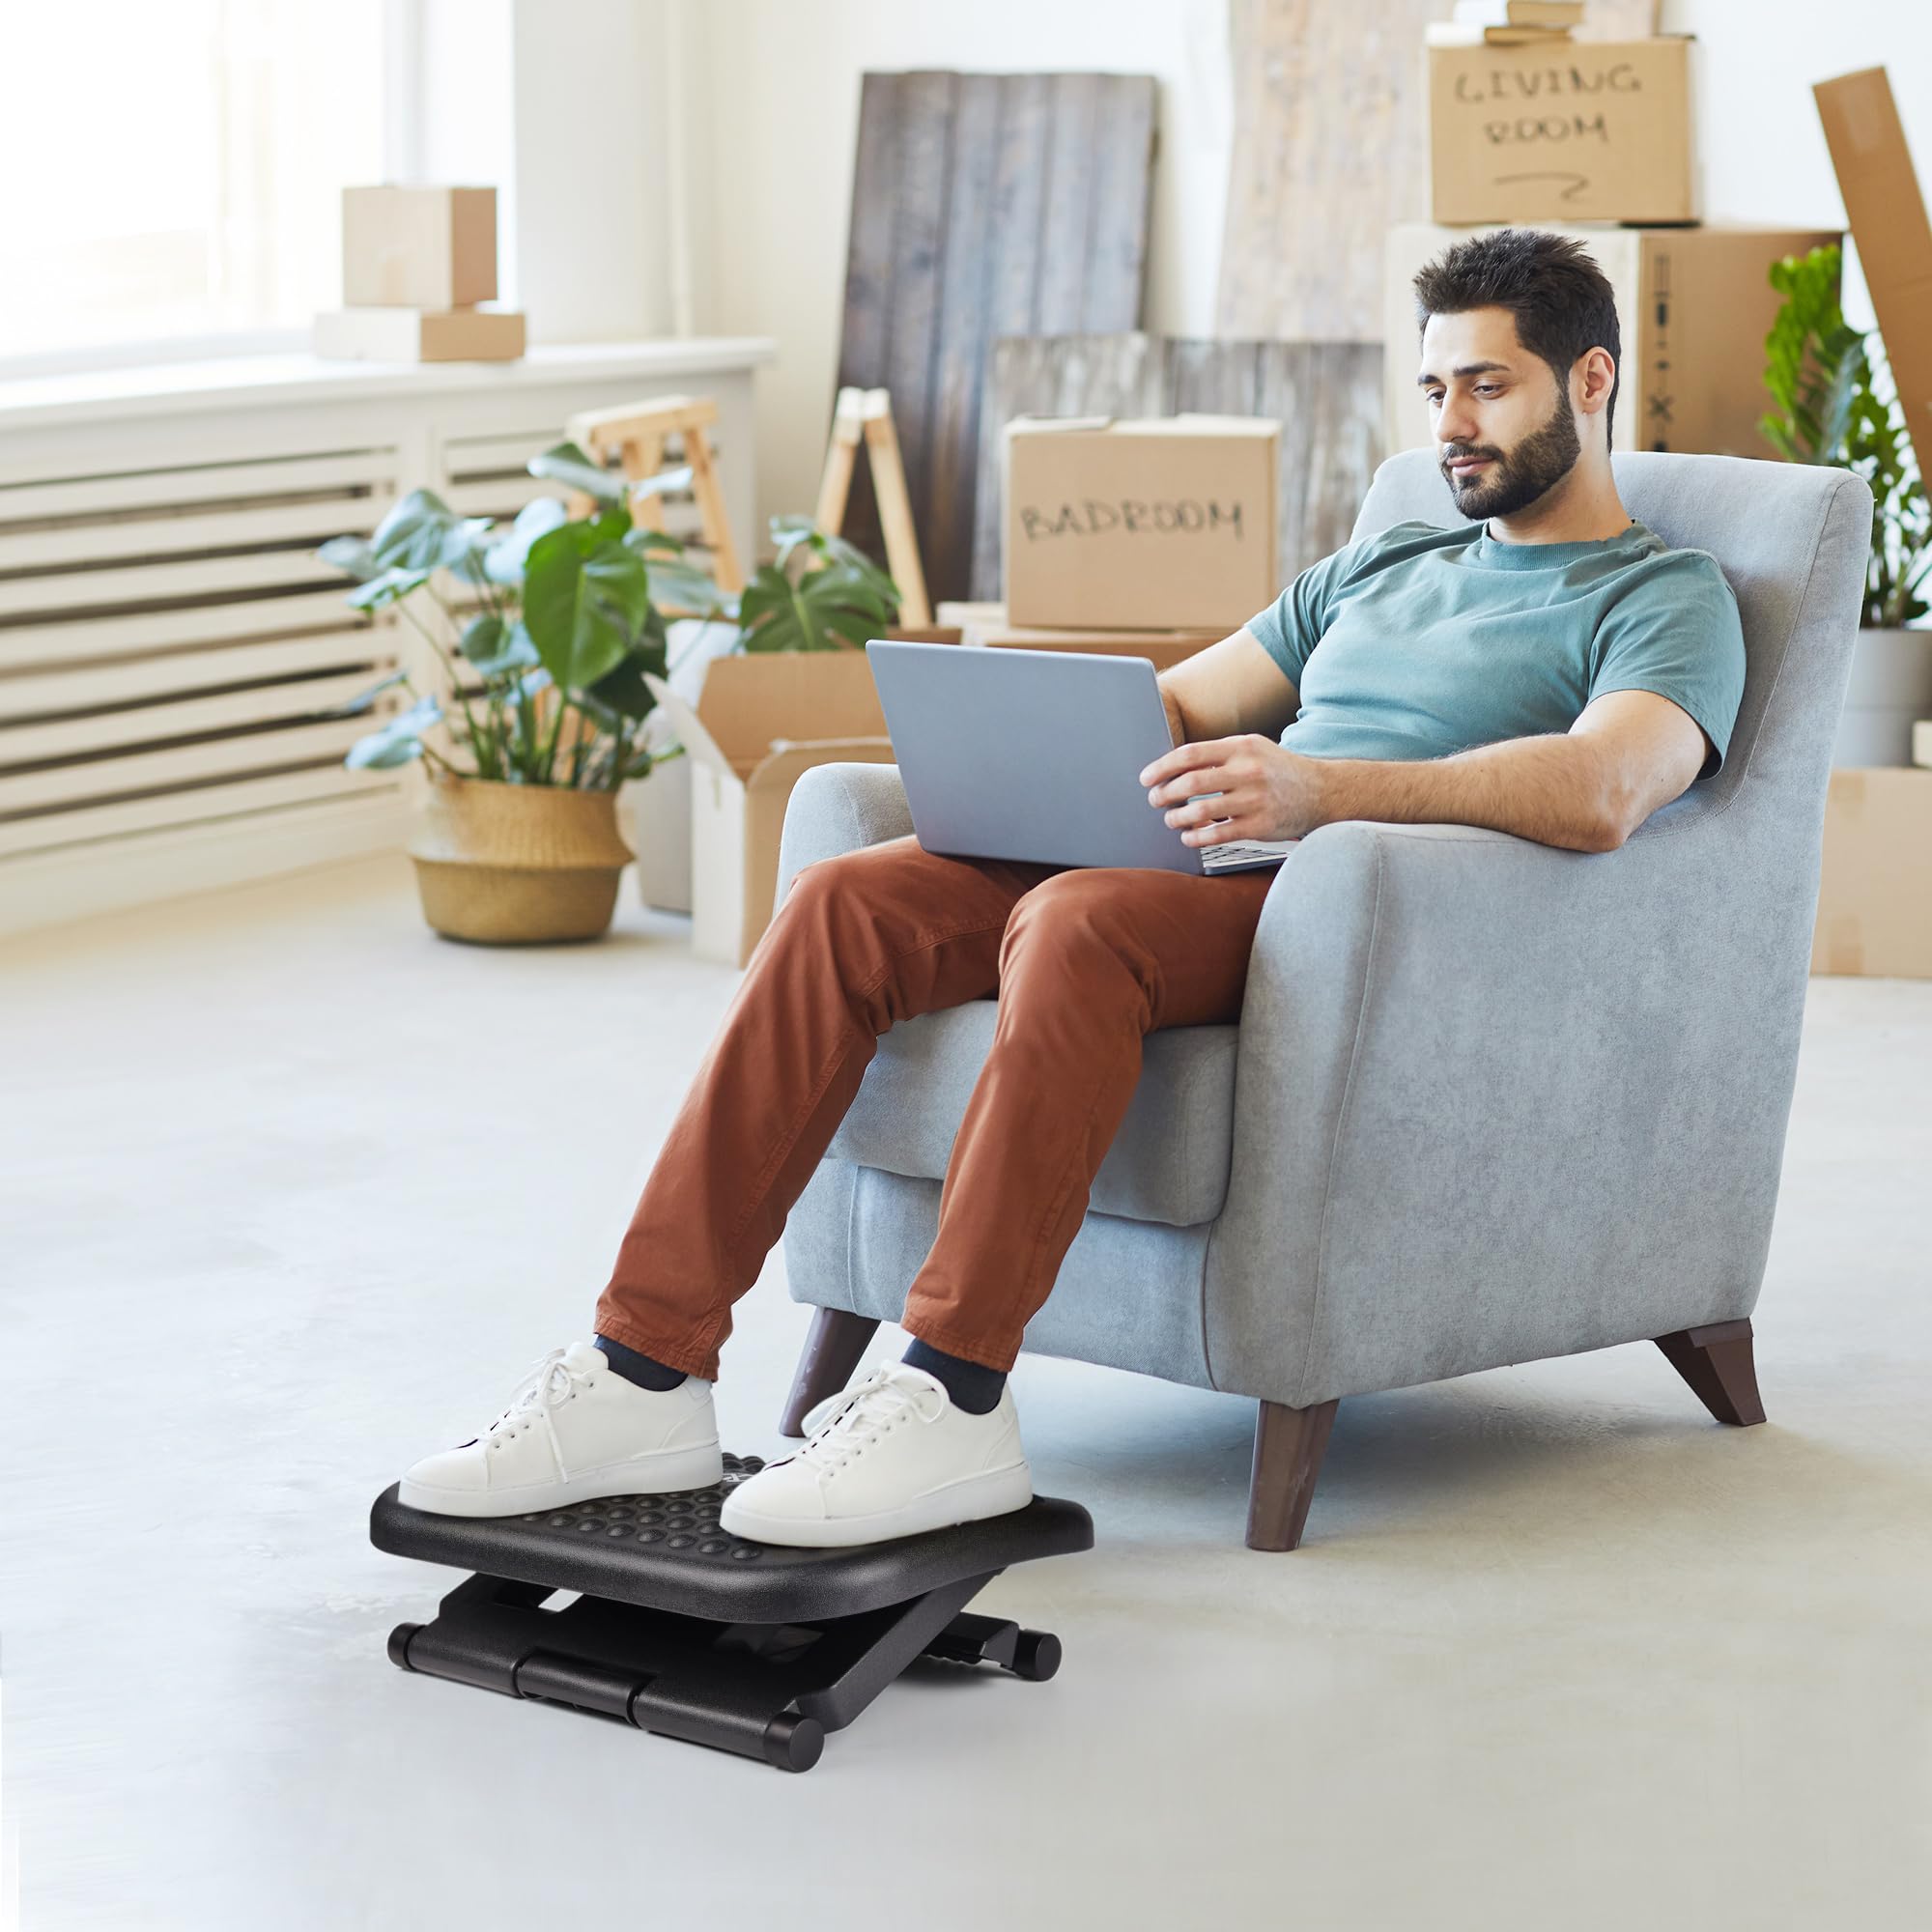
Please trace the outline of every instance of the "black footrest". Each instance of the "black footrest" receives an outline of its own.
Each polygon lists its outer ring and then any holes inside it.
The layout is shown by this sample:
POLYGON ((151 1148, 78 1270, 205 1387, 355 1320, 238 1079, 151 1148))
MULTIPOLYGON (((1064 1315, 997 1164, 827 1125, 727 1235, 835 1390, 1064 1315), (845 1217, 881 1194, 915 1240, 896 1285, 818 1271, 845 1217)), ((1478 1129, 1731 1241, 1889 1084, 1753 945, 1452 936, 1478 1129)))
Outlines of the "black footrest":
POLYGON ((756 1543, 719 1529, 718 1511, 728 1490, 762 1467, 760 1459, 724 1456, 725 1480, 705 1490, 607 1498, 512 1519, 461 1519, 404 1507, 393 1485, 372 1506, 371 1541, 390 1552, 477 1572, 444 1598, 435 1621, 398 1626, 388 1644, 397 1665, 521 1697, 549 1701, 802 1771, 817 1760, 825 1733, 847 1724, 917 1656, 996 1664, 1017 1676, 1043 1681, 1057 1669, 1061 1646, 1052 1634, 963 1611, 966 1602, 1011 1563, 1093 1548, 1093 1520, 1079 1504, 1037 1496, 1022 1511, 881 1543, 825 1549, 756 1543), (582 1593, 560 1611, 543 1607, 553 1595, 582 1593))

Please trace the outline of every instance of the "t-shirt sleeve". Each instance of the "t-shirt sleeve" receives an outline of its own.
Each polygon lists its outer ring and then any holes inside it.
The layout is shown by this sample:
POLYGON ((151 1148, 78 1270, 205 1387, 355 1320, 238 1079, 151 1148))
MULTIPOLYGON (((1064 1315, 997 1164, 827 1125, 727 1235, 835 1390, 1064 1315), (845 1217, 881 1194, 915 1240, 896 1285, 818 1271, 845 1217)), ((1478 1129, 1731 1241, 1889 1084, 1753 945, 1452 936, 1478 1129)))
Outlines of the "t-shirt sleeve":
POLYGON ((1329 603, 1335 586, 1344 579, 1355 547, 1349 546, 1304 568, 1272 604, 1248 621, 1246 627, 1298 690, 1308 657, 1330 623, 1329 603))
POLYGON ((1708 734, 1713 748, 1697 777, 1702 780, 1720 770, 1744 693, 1746 655, 1737 600, 1715 559, 1701 551, 1675 551, 1659 559, 1659 567, 1611 608, 1597 631, 1588 700, 1617 690, 1645 690, 1665 696, 1685 710, 1708 734))

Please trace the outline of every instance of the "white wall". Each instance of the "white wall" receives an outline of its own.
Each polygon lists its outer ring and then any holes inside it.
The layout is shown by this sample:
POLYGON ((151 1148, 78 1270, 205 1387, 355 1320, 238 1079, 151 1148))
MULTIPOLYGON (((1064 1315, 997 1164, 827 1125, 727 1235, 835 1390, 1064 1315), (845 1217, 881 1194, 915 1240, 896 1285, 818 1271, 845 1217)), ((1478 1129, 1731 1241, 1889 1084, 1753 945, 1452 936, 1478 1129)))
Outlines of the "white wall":
MULTIPOLYGON (((644 332, 668 327, 667 225, 659 200, 667 156, 625 107, 664 109, 667 88, 681 87, 689 117, 692 319, 698 333, 771 334, 781 347, 759 383, 759 515, 809 508, 815 492, 835 381, 861 74, 867 69, 942 68, 1004 71, 1065 68, 1153 73, 1161 84, 1147 323, 1158 331, 1212 333, 1231 133, 1226 0, 980 0, 944 6, 921 0, 576 0, 542 26, 534 0, 517 0, 518 237, 525 293, 538 338, 644 332), (683 76, 666 70, 668 9, 683 8, 683 76), (613 235, 643 251, 636 261, 611 252, 613 235), (602 149, 612 156, 608 174, 584 157, 602 149)), ((1809 91, 1813 80, 1867 65, 1888 65, 1928 193, 1932 193, 1932 5, 1901 0, 1664 0, 1662 27, 1698 36, 1696 86, 1707 215, 1835 227, 1844 216, 1809 91)), ((1872 319, 1854 266, 1846 306, 1857 323, 1872 319)))

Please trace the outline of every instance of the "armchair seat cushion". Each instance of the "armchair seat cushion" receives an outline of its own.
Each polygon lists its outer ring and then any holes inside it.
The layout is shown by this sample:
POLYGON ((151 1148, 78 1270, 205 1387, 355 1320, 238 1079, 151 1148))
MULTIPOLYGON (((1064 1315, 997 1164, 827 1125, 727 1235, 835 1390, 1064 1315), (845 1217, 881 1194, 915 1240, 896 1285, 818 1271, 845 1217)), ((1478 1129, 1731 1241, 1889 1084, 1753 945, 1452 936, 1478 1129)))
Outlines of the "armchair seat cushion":
MULTIPOLYGON (((1184 1227, 1214 1220, 1224 1207, 1232 1160, 1236 1026, 1164 1028, 1145 1037, 1142 1078, 1096 1177, 1088 1204, 1094 1211, 1184 1227)), ((999 1012, 995 999, 980 999, 902 1022, 884 1035, 855 1100, 838 1126, 827 1154, 911 1178, 941 1179, 981 1065, 990 1048, 999 1012)))

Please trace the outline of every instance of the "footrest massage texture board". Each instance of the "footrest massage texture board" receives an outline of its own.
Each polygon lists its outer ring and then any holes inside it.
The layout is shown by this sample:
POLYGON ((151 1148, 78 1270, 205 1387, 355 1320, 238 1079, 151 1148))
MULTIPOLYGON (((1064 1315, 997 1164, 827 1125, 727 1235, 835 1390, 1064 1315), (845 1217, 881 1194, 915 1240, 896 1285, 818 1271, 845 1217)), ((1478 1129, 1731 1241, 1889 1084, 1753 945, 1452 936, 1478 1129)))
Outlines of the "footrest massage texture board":
POLYGON ((756 1543, 719 1528, 719 1509, 730 1489, 764 1466, 761 1458, 724 1455, 724 1480, 702 1490, 605 1498, 525 1516, 475 1520, 404 1507, 394 1484, 372 1506, 371 1541, 384 1551, 475 1572, 443 1599, 430 1623, 401 1623, 388 1637, 388 1657, 401 1668, 619 1719, 641 1729, 762 1759, 784 1771, 808 1771, 820 1757, 826 1732, 845 1727, 918 1656, 997 1665, 1017 1677, 1042 1682, 1056 1672, 1062 1648, 1054 1635, 963 1609, 984 1585, 1011 1564, 1093 1548, 1092 1517, 1072 1501, 1037 1496, 1021 1511, 880 1543, 826 1548, 756 1543), (544 1607, 554 1595, 581 1593, 559 1610, 544 1607))

